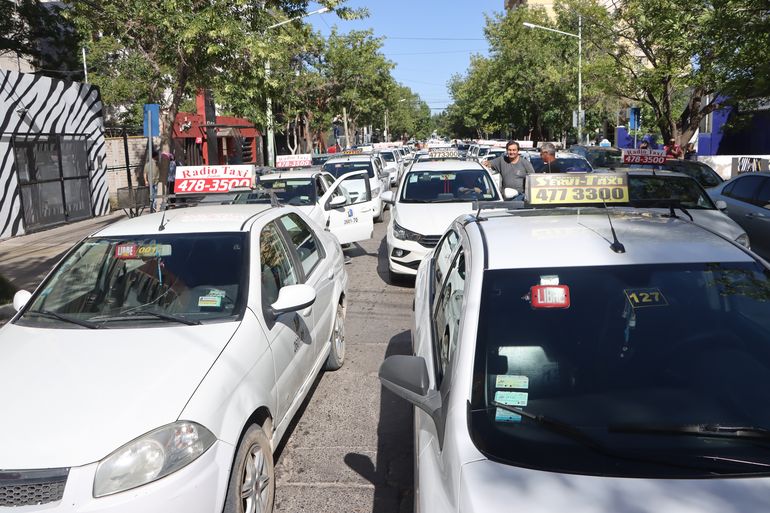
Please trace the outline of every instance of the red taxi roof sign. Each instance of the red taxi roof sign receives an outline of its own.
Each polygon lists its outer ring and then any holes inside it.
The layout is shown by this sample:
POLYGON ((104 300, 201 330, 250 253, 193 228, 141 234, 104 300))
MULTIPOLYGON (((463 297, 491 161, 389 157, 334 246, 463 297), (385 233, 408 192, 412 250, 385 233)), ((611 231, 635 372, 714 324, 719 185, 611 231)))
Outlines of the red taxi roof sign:
POLYGON ((532 286, 530 292, 530 299, 532 308, 537 309, 565 309, 570 307, 570 294, 568 285, 539 285, 537 286, 532 286))

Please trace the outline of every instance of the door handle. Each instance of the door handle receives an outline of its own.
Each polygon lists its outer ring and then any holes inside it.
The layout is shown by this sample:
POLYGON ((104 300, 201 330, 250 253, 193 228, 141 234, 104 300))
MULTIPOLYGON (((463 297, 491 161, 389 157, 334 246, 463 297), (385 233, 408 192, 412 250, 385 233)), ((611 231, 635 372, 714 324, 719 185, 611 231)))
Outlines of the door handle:
POLYGON ((370 212, 374 209, 370 208, 366 208, 368 209, 362 209, 361 212, 364 213, 370 212))

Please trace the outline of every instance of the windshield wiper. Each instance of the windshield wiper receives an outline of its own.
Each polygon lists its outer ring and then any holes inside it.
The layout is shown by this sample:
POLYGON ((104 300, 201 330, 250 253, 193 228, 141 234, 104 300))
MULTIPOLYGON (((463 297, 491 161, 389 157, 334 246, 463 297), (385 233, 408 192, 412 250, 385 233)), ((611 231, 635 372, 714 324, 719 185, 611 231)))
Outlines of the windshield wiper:
POLYGON ((75 318, 62 314, 48 310, 29 310, 23 315, 30 314, 34 314, 67 322, 91 329, 99 329, 101 326, 92 322, 75 318))
POLYGON ((654 434, 667 435, 686 435, 704 437, 730 438, 760 440, 770 440, 770 430, 761 427, 747 426, 725 426, 718 424, 670 425, 658 424, 617 424, 608 426, 608 431, 616 433, 654 434))
POLYGON ((187 325, 199 325, 202 323, 198 320, 193 320, 177 315, 154 311, 146 310, 137 310, 120 315, 100 317, 98 319, 104 323, 114 321, 137 320, 143 316, 147 316, 169 321, 181 323, 187 325))

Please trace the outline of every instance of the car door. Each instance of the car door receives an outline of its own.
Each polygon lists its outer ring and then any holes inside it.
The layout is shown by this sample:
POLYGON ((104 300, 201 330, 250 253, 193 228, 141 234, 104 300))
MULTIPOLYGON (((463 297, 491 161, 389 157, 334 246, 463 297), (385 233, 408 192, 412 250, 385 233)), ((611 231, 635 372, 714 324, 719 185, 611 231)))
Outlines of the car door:
POLYGON ((764 177, 757 175, 746 175, 735 179, 733 183, 728 183, 724 188, 722 192, 723 198, 727 204, 727 215, 742 227, 746 231, 754 247, 754 237, 758 235, 754 233, 757 224, 751 222, 752 216, 756 208, 753 203, 759 189, 764 182, 764 177))
POLYGON ((368 172, 364 170, 348 173, 339 177, 325 194, 321 202, 327 217, 326 226, 328 230, 336 236, 341 244, 345 244, 370 239, 373 233, 373 204, 368 172), (341 195, 346 198, 345 204, 335 208, 331 204, 332 199, 341 195))
POLYGON ((336 303, 332 298, 334 290, 334 268, 327 258, 322 243, 311 227, 297 213, 290 213, 278 218, 278 224, 284 232, 298 265, 301 270, 302 282, 313 287, 316 292, 316 299, 309 309, 309 316, 312 320, 311 337, 310 343, 312 350, 296 356, 307 376, 316 362, 322 348, 329 337, 336 310, 336 303))
POLYGON ((762 181, 758 188, 757 193, 753 201, 751 211, 746 214, 747 221, 747 225, 751 227, 751 231, 746 230, 751 242, 752 249, 758 254, 766 259, 770 259, 770 178, 762 177, 762 181))
POLYGON ((252 283, 258 284, 260 291, 261 312, 254 312, 261 315, 273 358, 275 368, 277 400, 276 425, 282 421, 298 392, 303 380, 303 373, 298 361, 300 352, 311 335, 310 327, 300 311, 273 316, 269 306, 277 300, 280 289, 284 286, 300 283, 301 275, 280 228, 276 225, 276 221, 271 221, 260 230, 256 246, 259 250, 259 261, 252 264, 254 269, 252 283))

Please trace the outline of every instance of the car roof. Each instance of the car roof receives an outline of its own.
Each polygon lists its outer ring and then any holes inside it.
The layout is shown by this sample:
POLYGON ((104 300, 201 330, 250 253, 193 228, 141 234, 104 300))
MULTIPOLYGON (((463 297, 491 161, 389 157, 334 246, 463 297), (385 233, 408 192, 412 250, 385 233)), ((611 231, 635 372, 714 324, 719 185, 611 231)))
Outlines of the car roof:
POLYGON ((369 162, 373 157, 373 155, 369 153, 360 153, 358 154, 349 154, 331 158, 327 160, 325 164, 337 163, 352 162, 369 162))
POLYGON ((449 159, 441 160, 424 160, 416 162, 412 167, 409 172, 424 171, 454 171, 462 169, 465 170, 484 170, 485 168, 481 164, 474 160, 449 159))
POLYGON ((322 173, 320 167, 313 167, 315 168, 302 169, 287 171, 281 171, 260 176, 259 181, 266 181, 291 178, 311 178, 321 173, 322 173))
POLYGON ((270 204, 250 204, 246 205, 211 205, 188 208, 173 209, 123 220, 113 224, 93 234, 93 236, 115 236, 157 234, 229 232, 245 231, 244 223, 253 218, 272 208, 270 204), (159 230, 162 221, 164 229, 159 230))
POLYGON ((672 218, 653 212, 617 207, 611 210, 595 208, 534 209, 512 213, 487 211, 478 225, 483 232, 487 250, 487 268, 492 269, 556 267, 571 267, 650 264, 730 262, 753 262, 753 258, 733 243, 682 218, 672 218), (625 253, 616 253, 610 247, 613 237, 608 216, 610 217, 619 242, 625 246, 625 253))
POLYGON ((630 176, 644 176, 667 177, 683 177, 693 179, 691 176, 684 173, 667 170, 647 168, 637 168, 617 167, 609 171, 603 171, 608 168, 599 168, 598 174, 607 173, 605 174, 620 173, 626 173, 630 176))

